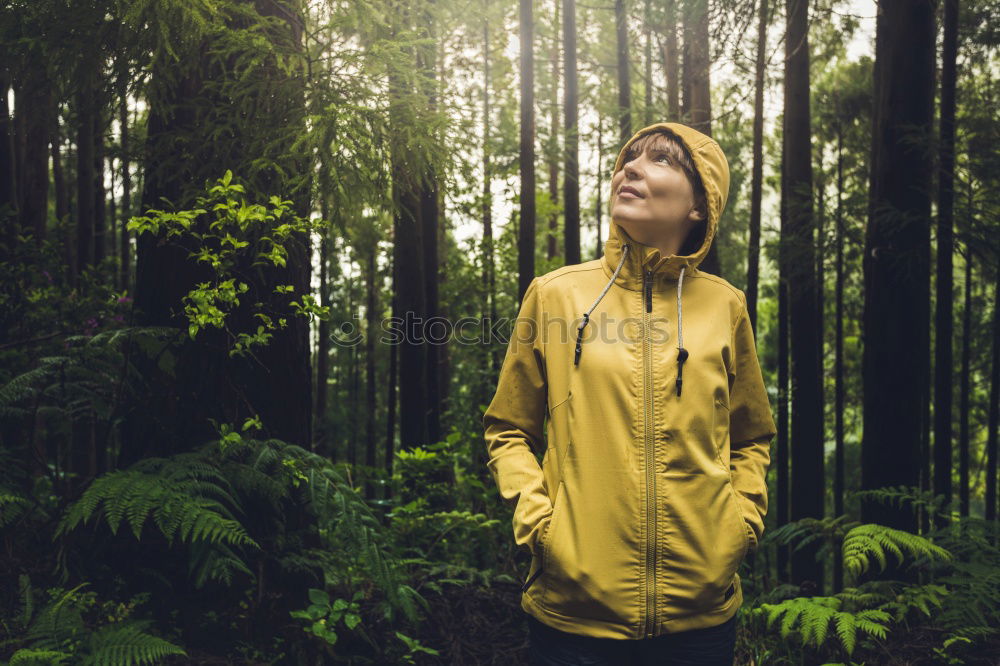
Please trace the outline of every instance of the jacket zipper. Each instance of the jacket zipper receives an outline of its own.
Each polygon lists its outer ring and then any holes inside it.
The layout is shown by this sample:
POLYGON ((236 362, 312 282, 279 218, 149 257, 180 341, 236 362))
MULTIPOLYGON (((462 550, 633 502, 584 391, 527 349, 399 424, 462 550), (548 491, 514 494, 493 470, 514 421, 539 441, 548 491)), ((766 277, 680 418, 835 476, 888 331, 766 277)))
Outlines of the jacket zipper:
POLYGON ((644 431, 646 482, 646 507, 647 533, 645 557, 646 561, 645 612, 644 637, 652 637, 655 626, 655 617, 656 571, 655 560, 657 543, 656 532, 656 505, 655 451, 653 431, 650 423, 654 407, 653 394, 651 346, 649 334, 650 314, 652 310, 652 275, 650 270, 645 269, 644 276, 645 309, 643 315, 644 412, 644 431))

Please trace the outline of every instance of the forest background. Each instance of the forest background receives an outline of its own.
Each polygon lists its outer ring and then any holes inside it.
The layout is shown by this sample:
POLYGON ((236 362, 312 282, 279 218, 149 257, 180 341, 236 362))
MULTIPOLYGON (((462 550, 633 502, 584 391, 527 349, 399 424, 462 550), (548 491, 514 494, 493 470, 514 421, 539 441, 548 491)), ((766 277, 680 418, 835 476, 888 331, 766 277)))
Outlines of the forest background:
POLYGON ((3 0, 0 17, 0 662, 12 664, 260 664, 522 664, 527 644, 520 594, 530 556, 513 545, 510 514, 488 473, 481 418, 495 388, 511 320, 532 277, 602 255, 611 169, 621 144, 638 128, 656 121, 684 122, 717 139, 733 172, 729 202, 705 269, 745 290, 779 432, 772 445, 767 528, 759 550, 741 565, 746 600, 739 612, 738 664, 995 664, 1000 645, 997 467, 1000 379, 998 17, 997 0, 603 0, 3 0), (437 339, 384 336, 405 313, 444 325, 424 330, 437 339), (452 324, 474 320, 481 336, 457 341, 452 324))

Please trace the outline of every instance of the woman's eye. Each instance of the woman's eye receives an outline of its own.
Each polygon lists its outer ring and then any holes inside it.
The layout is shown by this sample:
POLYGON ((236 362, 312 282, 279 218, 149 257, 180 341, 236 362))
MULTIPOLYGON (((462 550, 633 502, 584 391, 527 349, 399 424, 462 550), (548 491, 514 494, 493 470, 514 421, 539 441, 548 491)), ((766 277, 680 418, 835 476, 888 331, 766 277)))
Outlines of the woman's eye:
POLYGON ((670 157, 665 154, 664 154, 659 156, 655 159, 660 160, 665 160, 669 162, 670 157))

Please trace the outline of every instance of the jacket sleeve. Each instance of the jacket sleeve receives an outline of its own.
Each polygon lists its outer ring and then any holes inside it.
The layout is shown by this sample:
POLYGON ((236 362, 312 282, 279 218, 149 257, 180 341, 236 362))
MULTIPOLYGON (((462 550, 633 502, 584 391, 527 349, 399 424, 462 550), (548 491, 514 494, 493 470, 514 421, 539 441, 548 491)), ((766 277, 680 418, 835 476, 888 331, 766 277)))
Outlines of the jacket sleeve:
POLYGON ((754 334, 746 305, 745 294, 740 290, 741 310, 733 330, 733 363, 730 372, 730 434, 731 448, 730 465, 733 483, 751 541, 750 551, 756 551, 764 530, 764 519, 768 506, 766 475, 770 461, 770 443, 776 432, 769 399, 758 360, 754 334))
POLYGON ((526 290, 518 317, 513 327, 494 396, 482 418, 488 454, 488 466, 504 502, 513 507, 513 534, 517 545, 534 553, 540 535, 552 514, 552 503, 545 487, 543 472, 536 458, 543 450, 543 425, 547 402, 547 386, 545 374, 541 300, 536 276, 526 290))

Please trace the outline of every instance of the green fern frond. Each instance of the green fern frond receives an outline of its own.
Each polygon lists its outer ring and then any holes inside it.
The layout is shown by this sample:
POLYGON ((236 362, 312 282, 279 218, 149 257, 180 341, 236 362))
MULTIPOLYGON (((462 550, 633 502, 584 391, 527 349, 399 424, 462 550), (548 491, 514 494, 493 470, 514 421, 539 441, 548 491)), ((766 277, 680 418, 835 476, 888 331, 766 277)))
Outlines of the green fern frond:
POLYGON ((72 654, 54 650, 42 650, 25 648, 19 650, 13 654, 9 662, 9 666, 50 666, 54 664, 61 664, 72 657, 72 654))
POLYGON ((14 494, 7 490, 0 489, 0 528, 6 527, 7 525, 11 524, 21 516, 30 504, 28 499, 22 496, 14 494))
POLYGON ((154 664, 159 660, 170 655, 186 656, 186 652, 180 647, 146 632, 152 623, 147 620, 130 620, 102 627, 90 635, 86 657, 80 662, 84 666, 141 666, 147 664, 154 664))
POLYGON ((944 497, 916 486, 900 485, 853 491, 850 495, 858 499, 874 500, 898 508, 902 508, 908 505, 915 511, 925 509, 934 514, 940 514, 944 503, 944 497))
POLYGON ((100 513, 114 534, 126 519, 136 539, 140 539, 143 526, 150 516, 167 539, 172 542, 177 535, 185 542, 203 541, 260 547, 233 516, 232 508, 206 495, 232 499, 225 479, 218 471, 179 455, 173 459, 147 459, 127 470, 117 470, 95 480, 65 514, 56 529, 57 537, 76 528, 100 513), (216 480, 216 487, 206 491, 207 478, 216 480))
POLYGON ((787 639, 796 630, 803 644, 819 648, 826 642, 831 622, 840 644, 849 656, 856 647, 859 632, 881 638, 885 637, 888 628, 882 623, 891 621, 891 614, 879 609, 866 609, 856 613, 840 610, 842 600, 837 597, 798 597, 775 604, 764 603, 750 612, 756 615, 761 614, 766 615, 766 624, 770 629, 776 620, 781 619, 781 636, 787 639))
POLYGON ((904 551, 913 558, 926 557, 934 561, 949 561, 953 558, 950 552, 925 538, 908 532, 877 524, 862 524, 850 530, 844 538, 843 549, 844 567, 846 572, 855 579, 870 568, 872 558, 878 563, 880 570, 884 569, 887 563, 886 552, 891 553, 902 563, 905 559, 904 551))

